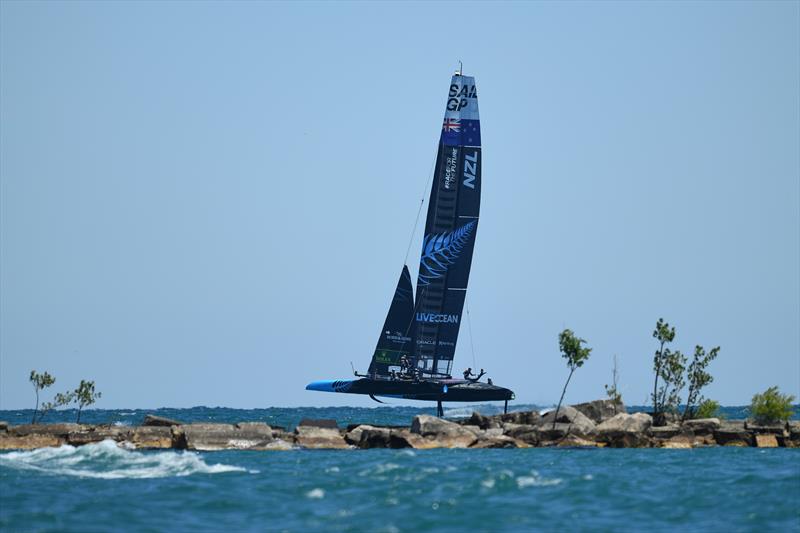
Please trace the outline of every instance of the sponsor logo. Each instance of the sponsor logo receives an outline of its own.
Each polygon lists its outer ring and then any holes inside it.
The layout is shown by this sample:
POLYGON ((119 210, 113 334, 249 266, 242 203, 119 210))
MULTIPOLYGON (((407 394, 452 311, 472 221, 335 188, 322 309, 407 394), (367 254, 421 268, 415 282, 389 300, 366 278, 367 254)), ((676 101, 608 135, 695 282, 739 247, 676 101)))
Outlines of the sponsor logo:
POLYGON ((420 268, 418 278, 418 284, 427 285, 433 280, 441 277, 447 272, 450 265, 454 264, 467 244, 477 223, 474 219, 454 231, 440 234, 431 234, 425 237, 423 244, 423 250, 420 262, 420 268))
POLYGON ((445 173, 443 183, 445 189, 450 189, 453 182, 456 178, 456 168, 458 156, 458 152, 457 148, 452 148, 449 156, 447 157, 445 167, 445 173))
POLYGON ((469 99, 477 98, 476 89, 475 85, 465 85, 460 87, 456 84, 452 84, 450 87, 449 96, 447 104, 447 110, 452 111, 459 111, 465 107, 467 107, 469 99))
POLYGON ((464 178, 463 185, 468 188, 474 189, 477 171, 478 154, 477 150, 471 154, 465 154, 464 159, 464 178))
POLYGON ((459 315, 453 314, 424 313, 423 313, 416 313, 416 319, 418 322, 435 323, 453 323, 457 324, 459 320, 459 315))

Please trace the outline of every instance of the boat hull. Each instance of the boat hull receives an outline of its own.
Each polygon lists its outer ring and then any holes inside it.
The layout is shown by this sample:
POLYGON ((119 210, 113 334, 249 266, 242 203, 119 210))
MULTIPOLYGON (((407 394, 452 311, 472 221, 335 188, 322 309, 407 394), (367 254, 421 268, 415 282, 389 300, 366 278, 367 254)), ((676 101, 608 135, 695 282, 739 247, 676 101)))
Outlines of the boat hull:
POLYGON ((353 380, 326 380, 313 382, 306 386, 307 390, 367 395, 418 400, 457 402, 501 401, 514 399, 513 391, 499 386, 461 380, 424 380, 420 381, 400 380, 385 380, 365 378, 353 380))

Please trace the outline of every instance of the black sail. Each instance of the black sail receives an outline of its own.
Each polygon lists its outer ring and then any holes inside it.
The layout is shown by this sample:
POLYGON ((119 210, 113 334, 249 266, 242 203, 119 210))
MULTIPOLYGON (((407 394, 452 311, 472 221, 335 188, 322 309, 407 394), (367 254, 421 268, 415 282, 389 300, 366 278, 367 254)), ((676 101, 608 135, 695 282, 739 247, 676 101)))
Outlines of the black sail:
POLYGON ((451 79, 428 208, 416 293, 417 306, 415 310, 416 342, 413 362, 424 374, 436 377, 450 376, 466 293, 479 216, 481 180, 481 151, 480 128, 477 95, 474 78, 457 74, 451 79))
POLYGON ((368 371, 370 376, 389 376, 389 367, 398 367, 394 369, 399 371, 400 359, 404 354, 410 361, 413 355, 413 346, 414 326, 413 317, 414 309, 413 290, 410 276, 407 266, 404 265, 382 330, 368 371))

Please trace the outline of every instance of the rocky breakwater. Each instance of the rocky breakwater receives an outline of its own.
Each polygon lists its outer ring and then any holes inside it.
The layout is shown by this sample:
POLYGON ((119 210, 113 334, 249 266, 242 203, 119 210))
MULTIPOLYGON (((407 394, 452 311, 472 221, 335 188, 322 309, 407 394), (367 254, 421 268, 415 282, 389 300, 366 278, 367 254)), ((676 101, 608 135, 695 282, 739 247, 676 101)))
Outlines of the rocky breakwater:
POLYGON ((334 420, 304 420, 292 431, 259 422, 247 422, 235 424, 186 423, 148 415, 141 426, 131 427, 109 425, 43 424, 11 426, 0 421, 0 449, 27 449, 65 445, 79 446, 110 439, 128 447, 140 449, 169 449, 207 451, 238 449, 245 450, 411 448, 416 449, 451 448, 604 447, 690 448, 708 446, 800 447, 800 421, 768 426, 756 425, 749 421, 722 421, 716 418, 693 420, 654 428, 651 416, 645 413, 628 414, 623 407, 606 400, 562 407, 558 413, 530 411, 487 416, 475 412, 467 419, 451 421, 427 415, 416 415, 410 427, 355 424, 341 429, 334 420))

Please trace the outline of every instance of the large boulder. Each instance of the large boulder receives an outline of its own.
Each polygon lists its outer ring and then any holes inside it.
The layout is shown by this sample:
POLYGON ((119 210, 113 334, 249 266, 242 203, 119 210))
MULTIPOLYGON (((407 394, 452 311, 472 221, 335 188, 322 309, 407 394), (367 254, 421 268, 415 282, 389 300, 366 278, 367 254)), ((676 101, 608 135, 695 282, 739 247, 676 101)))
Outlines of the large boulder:
POLYGON ((140 426, 133 429, 131 434, 130 441, 136 448, 153 449, 166 449, 174 447, 173 434, 170 427, 152 427, 140 426))
POLYGON ((657 427, 655 426, 651 427, 649 431, 652 437, 658 440, 665 440, 688 433, 694 433, 688 428, 684 428, 675 424, 669 424, 669 425, 657 427))
POLYGON ((149 414, 145 416, 142 426, 159 426, 170 427, 174 425, 181 425, 182 423, 178 421, 164 417, 149 414))
POLYGON ((647 433, 651 426, 653 421, 650 415, 643 413, 636 413, 632 414, 620 413, 597 426, 598 441, 606 443, 610 447, 646 447, 651 445, 650 438, 647 433))
POLYGON ((65 443, 65 438, 53 435, 39 434, 15 435, 8 433, 0 433, 0 450, 23 450, 36 449, 46 447, 55 447, 60 446, 65 443))
POLYGON ((572 407, 579 411, 594 422, 595 424, 599 424, 611 418, 620 413, 626 413, 626 408, 622 402, 617 403, 609 399, 604 399, 572 405, 572 407))
POLYGON ((490 435, 485 435, 478 439, 478 441, 471 445, 470 448, 525 448, 530 447, 530 445, 517 439, 501 434, 499 435, 494 434, 490 435))
POLYGON ((746 429, 743 421, 725 421, 718 429, 714 431, 714 439, 717 444, 724 446, 752 446, 754 443, 753 434, 746 429))
POLYGON ((508 423, 528 425, 533 425, 537 423, 541 417, 538 411, 516 411, 514 412, 506 413, 498 415, 494 415, 492 418, 496 420, 501 424, 508 423))
POLYGON ((800 421, 789 421, 787 424, 787 436, 783 440, 783 446, 791 448, 800 448, 800 421))
POLYGON ((10 427, 8 433, 12 436, 17 436, 38 435, 59 437, 65 439, 69 433, 87 429, 91 426, 85 426, 74 423, 60 423, 56 424, 28 424, 10 427))
POLYGON ((501 427, 501 421, 493 417, 489 417, 481 414, 477 412, 473 412, 470 418, 469 418, 464 421, 464 425, 470 425, 477 426, 484 430, 492 428, 496 428, 501 427))
POLYGON ((717 418, 706 418, 704 419, 696 419, 686 420, 683 424, 683 426, 693 431, 694 435, 711 435, 715 431, 720 428, 721 424, 720 420, 717 418))
POLYGON ((268 424, 256 422, 233 424, 188 424, 181 427, 185 441, 188 450, 209 451, 229 449, 262 449, 273 440, 272 430, 268 424))
POLYGON ((351 443, 355 441, 356 434, 360 437, 355 444, 360 448, 366 449, 373 448, 389 448, 393 449, 408 448, 417 448, 422 449, 435 447, 428 441, 419 435, 411 433, 409 429, 405 428, 391 427, 378 427, 366 425, 361 425, 348 432, 346 439, 351 443))
POLYGON ((411 433, 421 436, 427 441, 427 447, 458 448, 467 448, 478 440, 477 436, 474 432, 459 425, 430 415, 417 415, 413 420, 411 428, 411 433))
POLYGON ((338 429, 338 425, 335 419, 316 419, 304 418, 299 422, 298 426, 315 427, 319 428, 332 429, 338 429))
POLYGON ((119 442, 130 440, 133 432, 133 428, 122 426, 109 426, 91 426, 79 431, 71 432, 67 435, 67 443, 73 446, 78 446, 110 439, 119 442))
POLYGON ((538 445, 540 441, 539 427, 531 425, 525 424, 503 423, 503 434, 512 438, 523 442, 529 445, 534 446, 538 445))
POLYGON ((745 420, 744 427, 754 433, 761 434, 770 434, 783 436, 787 434, 786 429, 787 428, 786 424, 779 422, 768 424, 760 424, 750 420, 745 420))
POLYGON ((311 449, 345 449, 350 447, 338 429, 323 428, 312 426, 298 426, 295 430, 295 443, 302 448, 311 449))
POLYGON ((769 433, 763 434, 755 434, 755 443, 757 447, 764 448, 773 448, 778 447, 778 442, 775 434, 769 433))
POLYGON ((564 424, 569 426, 568 431, 569 434, 585 437, 593 435, 596 430, 596 424, 590 419, 578 410, 571 406, 564 406, 558 409, 557 417, 555 410, 549 412, 544 415, 537 421, 537 425, 542 429, 552 428, 554 420, 558 424, 564 424))

